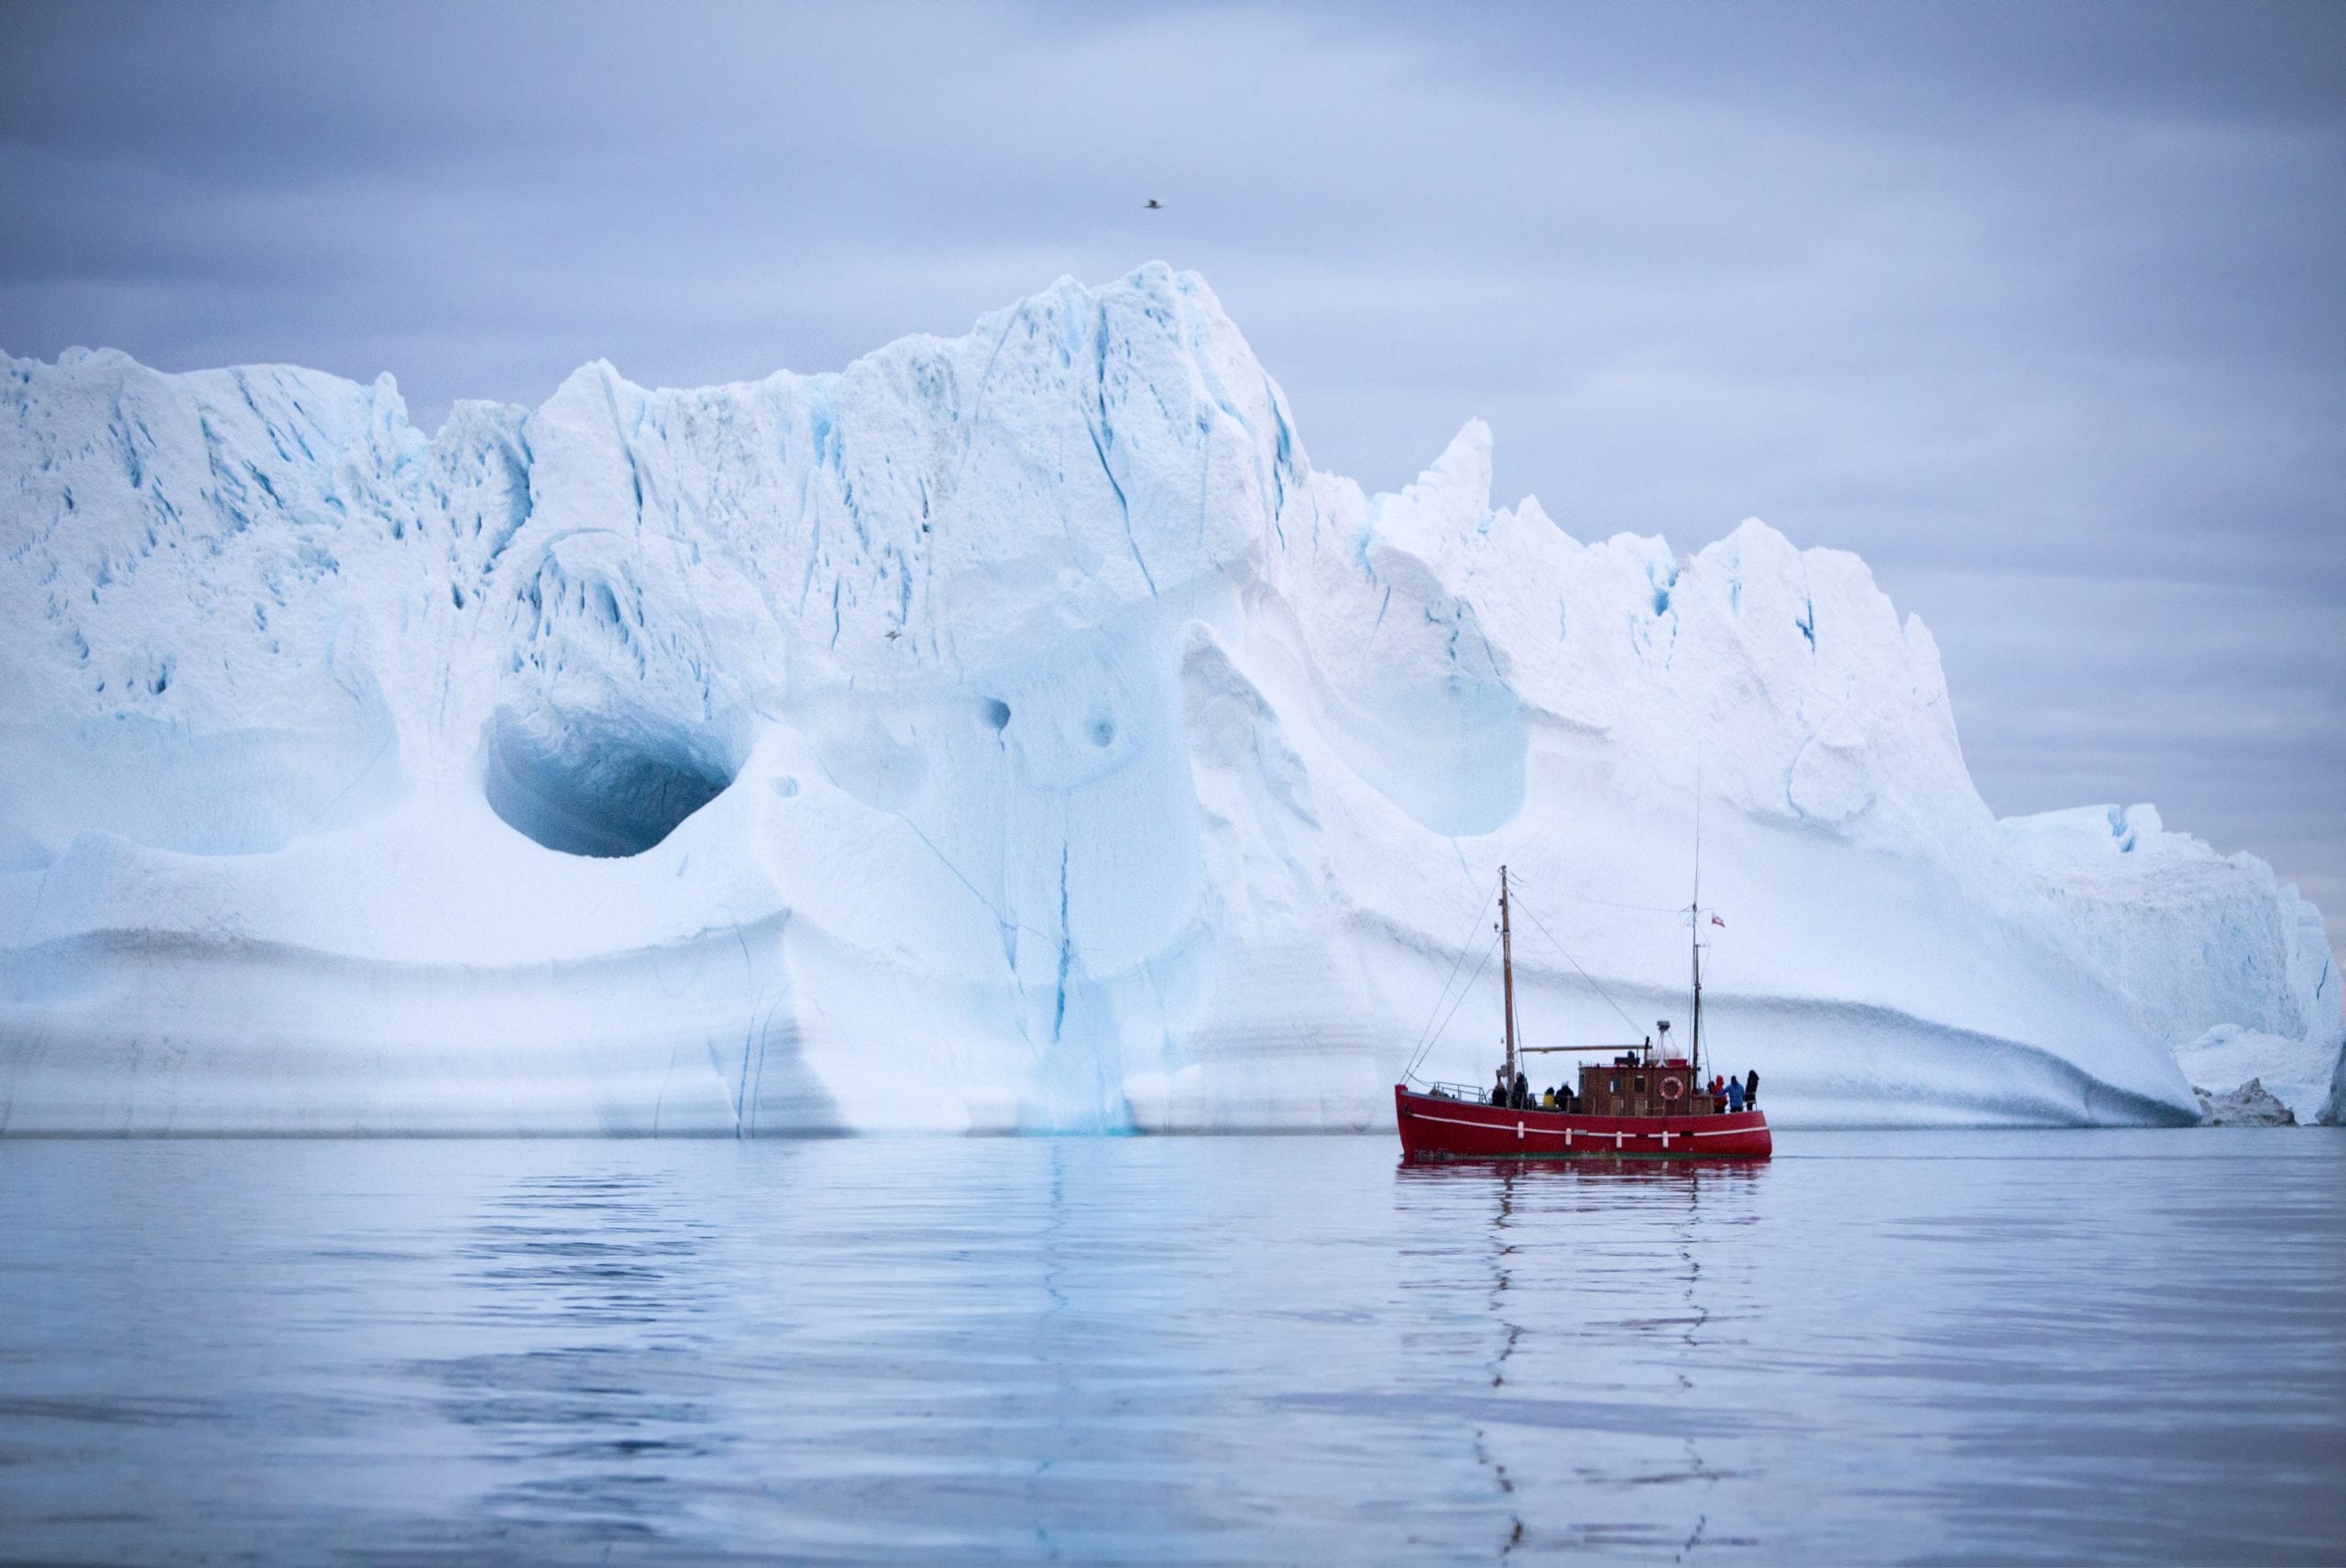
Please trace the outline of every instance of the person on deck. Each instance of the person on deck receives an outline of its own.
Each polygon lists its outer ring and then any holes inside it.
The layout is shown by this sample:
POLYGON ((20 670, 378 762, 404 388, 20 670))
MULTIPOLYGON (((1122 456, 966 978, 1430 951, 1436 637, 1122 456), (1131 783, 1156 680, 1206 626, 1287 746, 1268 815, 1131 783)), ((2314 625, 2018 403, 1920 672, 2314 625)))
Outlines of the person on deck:
POLYGON ((1745 1108, 1745 1094, 1743 1083, 1739 1080, 1730 1079, 1727 1085, 1729 1113, 1739 1113, 1745 1108))
POLYGON ((1495 1084, 1488 1102, 1495 1107, 1505 1107, 1508 1101, 1508 1090, 1506 1069, 1503 1063, 1496 1071, 1495 1084))
POLYGON ((1759 1085, 1759 1075, 1756 1069, 1749 1071, 1745 1084, 1745 1102, 1748 1108, 1756 1109, 1757 1092, 1759 1085))
POLYGON ((1557 1108, 1557 1091, 1551 1086, 1543 1091, 1540 1103, 1540 1109, 1552 1111, 1557 1108))
POLYGON ((1514 1080, 1513 1108, 1523 1109, 1529 1108, 1530 1102, 1529 1087, 1527 1075, 1518 1070, 1514 1080))

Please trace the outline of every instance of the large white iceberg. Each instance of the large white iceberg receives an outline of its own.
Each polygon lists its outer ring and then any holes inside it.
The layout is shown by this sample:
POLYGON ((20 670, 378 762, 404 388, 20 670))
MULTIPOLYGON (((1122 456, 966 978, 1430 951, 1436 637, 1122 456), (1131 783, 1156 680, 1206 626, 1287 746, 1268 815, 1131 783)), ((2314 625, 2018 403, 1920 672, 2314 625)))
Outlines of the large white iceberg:
MULTIPOLYGON (((1489 887, 1504 861, 1523 890, 1517 957, 1527 1032, 1542 1041, 1615 1040, 1684 1013, 1685 914, 1700 795, 1710 1041, 1722 1067, 1760 1069, 1779 1124, 2190 1121, 2198 1113, 2171 1050, 2222 1025, 2334 1053, 2340 992, 2316 914, 2258 862, 2164 832, 2146 807, 1997 822, 1966 773, 1935 644, 1847 553, 1798 550, 1757 521, 1689 557, 1644 537, 1575 543, 1531 502, 1492 508, 1487 429, 1472 422, 1411 488, 1376 497, 1310 466, 1282 397, 1201 281, 1155 265, 1097 291, 1066 281, 952 339, 906 338, 837 373, 653 392, 592 364, 537 410, 467 402, 427 439, 393 389, 275 366, 167 376, 106 351, 7 363, 0 414, 0 1127, 15 1132, 611 1132, 1351 1127, 1390 1122, 1390 1087, 1487 947, 1489 887)), ((1419 1070, 1480 1080, 1496 1052, 1488 970, 1419 1070)))

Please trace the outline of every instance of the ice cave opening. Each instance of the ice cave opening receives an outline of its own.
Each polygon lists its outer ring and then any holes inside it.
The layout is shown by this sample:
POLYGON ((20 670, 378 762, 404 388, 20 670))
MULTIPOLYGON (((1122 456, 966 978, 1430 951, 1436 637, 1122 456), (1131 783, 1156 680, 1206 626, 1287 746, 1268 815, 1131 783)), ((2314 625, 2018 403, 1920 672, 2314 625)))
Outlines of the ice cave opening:
POLYGON ((483 785, 490 807, 509 825, 548 850, 611 859, 638 855, 660 843, 682 822, 729 787, 739 771, 739 760, 727 739, 642 715, 551 710, 526 714, 503 708, 489 720, 483 740, 483 785))

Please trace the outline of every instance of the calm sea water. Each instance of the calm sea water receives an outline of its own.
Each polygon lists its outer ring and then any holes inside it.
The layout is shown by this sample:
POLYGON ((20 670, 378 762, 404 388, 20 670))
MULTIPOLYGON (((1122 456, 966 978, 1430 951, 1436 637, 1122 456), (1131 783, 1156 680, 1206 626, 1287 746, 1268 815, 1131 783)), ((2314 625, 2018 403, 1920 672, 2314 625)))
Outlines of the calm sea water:
POLYGON ((1456 1561, 1583 1555, 1626 1561, 2330 1561, 2346 1557, 2346 1136, 2324 1130, 1784 1135, 1777 1159, 1758 1168, 1401 1169, 1390 1138, 717 1142, 0 1143, 0 1561, 1456 1561))

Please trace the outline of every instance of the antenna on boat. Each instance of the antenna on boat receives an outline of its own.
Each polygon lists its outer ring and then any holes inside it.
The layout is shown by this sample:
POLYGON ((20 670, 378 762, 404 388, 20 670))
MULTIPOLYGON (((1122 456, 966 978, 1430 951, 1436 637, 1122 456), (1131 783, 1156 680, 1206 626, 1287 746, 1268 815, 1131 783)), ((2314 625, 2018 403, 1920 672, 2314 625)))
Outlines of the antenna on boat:
POLYGON ((1702 1016, 1700 881, 1702 810, 1703 804, 1701 751, 1698 744, 1694 809, 1694 903, 1690 905, 1690 941, 1692 974, 1690 1070, 1696 1083, 1702 1082, 1702 1016))
POLYGON ((1697 1082, 1701 1081, 1702 1048, 1701 1021, 1702 1017, 1701 944, 1699 931, 1699 905, 1690 915, 1692 958, 1692 1037, 1690 1056, 1690 1070, 1697 1082))
POLYGON ((1518 1052, 1511 960, 1511 934, 1507 866, 1500 866, 1499 903, 1501 944, 1503 959, 1504 1017, 1507 1087, 1511 1093, 1518 1070, 1518 1052))

